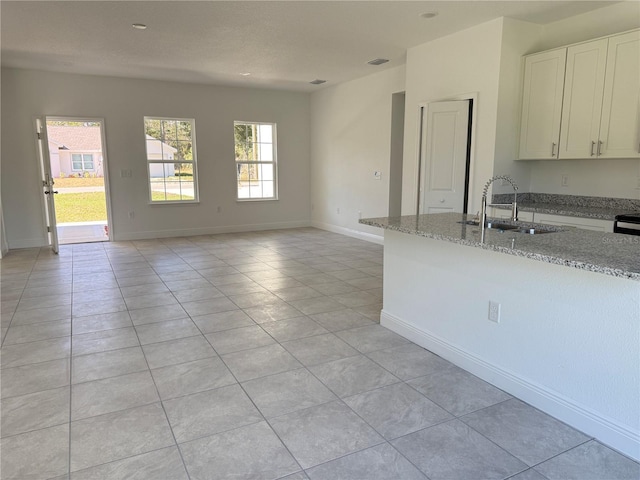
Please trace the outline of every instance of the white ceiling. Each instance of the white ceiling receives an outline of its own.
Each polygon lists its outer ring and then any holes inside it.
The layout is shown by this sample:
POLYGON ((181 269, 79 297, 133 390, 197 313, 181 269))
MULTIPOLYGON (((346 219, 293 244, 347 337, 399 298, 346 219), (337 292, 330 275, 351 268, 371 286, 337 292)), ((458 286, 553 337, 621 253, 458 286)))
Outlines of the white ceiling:
POLYGON ((71 1, 2 1, 0 5, 1 25, 1 66, 64 72, 230 85, 252 86, 302 91, 311 91, 324 87, 309 85, 309 81, 319 78, 328 80, 325 87, 405 63, 406 48, 503 16, 544 24, 615 3, 610 1, 451 1, 71 1), (365 62, 378 57, 389 58, 390 62, 377 68, 365 62), (425 20, 419 15, 432 10, 440 13, 434 19, 425 20), (149 27, 144 31, 132 29, 132 23, 144 23, 149 27))

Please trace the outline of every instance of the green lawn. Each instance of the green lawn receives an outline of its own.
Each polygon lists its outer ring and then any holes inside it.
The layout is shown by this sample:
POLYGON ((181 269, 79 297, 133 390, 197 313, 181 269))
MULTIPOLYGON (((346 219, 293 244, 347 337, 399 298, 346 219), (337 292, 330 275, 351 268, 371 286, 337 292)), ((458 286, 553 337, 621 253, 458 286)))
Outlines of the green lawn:
MULTIPOLYGON (((107 217, 106 208, 106 198, 104 192, 90 192, 86 193, 62 193, 55 196, 56 219, 58 223, 86 222, 91 221, 106 221, 107 217)), ((153 200, 164 200, 164 192, 153 192, 153 200)), ((175 194, 168 193, 166 201, 180 200, 180 196, 175 194)))
MULTIPOLYGON (((105 192, 90 192, 85 193, 59 194, 55 196, 56 221, 60 223, 98 221, 107 221, 106 204, 105 192)), ((88 179, 92 181, 97 179, 88 179)))

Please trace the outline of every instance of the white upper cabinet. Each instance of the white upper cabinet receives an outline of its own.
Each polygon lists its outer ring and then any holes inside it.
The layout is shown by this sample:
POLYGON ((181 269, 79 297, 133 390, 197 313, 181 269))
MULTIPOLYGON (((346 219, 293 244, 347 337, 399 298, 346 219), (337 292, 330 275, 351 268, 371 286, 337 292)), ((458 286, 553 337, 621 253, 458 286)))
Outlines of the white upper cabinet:
POLYGON ((602 118, 599 139, 601 143, 600 156, 607 158, 633 158, 640 157, 640 31, 635 31, 626 34, 615 36, 609 39, 602 111, 602 118))
POLYGON ((640 158, 640 31, 635 31, 525 57, 525 63, 520 148, 519 159, 640 158), (561 75, 562 79, 555 78, 556 83, 552 83, 552 75, 561 75))
POLYGON ((521 130, 519 155, 520 159, 557 159, 561 116, 566 55, 566 49, 558 49, 525 57, 525 65, 523 99, 521 130))
POLYGON ((608 39, 595 41, 572 46, 567 49, 567 57, 562 114, 562 119, 560 129, 560 141, 559 158, 587 158, 597 155, 599 136, 606 63, 608 39))

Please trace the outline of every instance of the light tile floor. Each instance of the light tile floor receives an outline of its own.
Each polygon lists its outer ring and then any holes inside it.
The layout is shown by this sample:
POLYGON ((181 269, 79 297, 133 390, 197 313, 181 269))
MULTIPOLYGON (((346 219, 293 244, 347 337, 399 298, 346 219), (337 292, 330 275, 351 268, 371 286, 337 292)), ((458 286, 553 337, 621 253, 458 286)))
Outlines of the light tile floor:
POLYGON ((15 250, 2 260, 1 479, 238 479, 426 479, 608 480, 640 478, 640 465, 378 325, 382 299, 382 247, 311 228, 265 232, 63 246, 58 257, 46 249, 15 250))

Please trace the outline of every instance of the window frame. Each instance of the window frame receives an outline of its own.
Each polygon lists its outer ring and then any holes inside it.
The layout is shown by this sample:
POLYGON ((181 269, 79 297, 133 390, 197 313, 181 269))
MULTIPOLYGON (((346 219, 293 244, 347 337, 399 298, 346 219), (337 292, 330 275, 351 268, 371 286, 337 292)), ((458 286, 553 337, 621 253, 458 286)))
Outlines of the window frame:
MULTIPOLYGON (((148 205, 162 205, 199 204, 199 189, 198 184, 197 161, 196 134, 195 118, 162 117, 160 116, 143 116, 144 126, 143 136, 145 144, 145 158, 147 170, 148 205), (148 148, 149 143, 147 137, 147 120, 171 121, 178 122, 189 122, 191 125, 191 151, 193 159, 189 161, 175 161, 180 159, 162 160, 150 160, 148 148), (170 164, 177 164, 192 163, 194 195, 192 199, 166 200, 153 200, 153 191, 151 183, 151 165, 157 164, 161 165, 170 164)), ((164 143, 163 139, 158 139, 160 142, 164 143)))
POLYGON ((242 121, 238 120, 234 122, 234 134, 233 138, 234 150, 234 159, 236 179, 236 201, 241 203, 248 202, 259 202, 278 201, 279 197, 278 178, 279 180, 278 170, 277 147, 277 122, 271 122, 242 121), (235 138, 235 127, 238 125, 268 125, 272 127, 272 139, 271 144, 273 161, 238 161, 235 157, 235 149, 237 145, 235 138), (273 170, 273 197, 257 197, 241 198, 239 195, 238 180, 238 165, 271 165, 273 170))
POLYGON ((84 153, 77 152, 69 154, 71 155, 70 163, 71 161, 71 171, 75 172, 96 171, 95 164, 95 159, 93 153, 84 153), (81 163, 82 167, 79 169, 75 169, 74 164, 73 155, 77 155, 81 156, 81 163), (85 163, 85 156, 91 156, 91 162, 93 165, 92 169, 86 168, 85 163))

